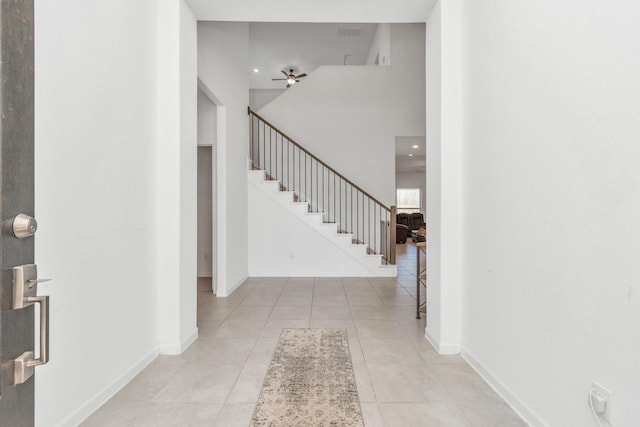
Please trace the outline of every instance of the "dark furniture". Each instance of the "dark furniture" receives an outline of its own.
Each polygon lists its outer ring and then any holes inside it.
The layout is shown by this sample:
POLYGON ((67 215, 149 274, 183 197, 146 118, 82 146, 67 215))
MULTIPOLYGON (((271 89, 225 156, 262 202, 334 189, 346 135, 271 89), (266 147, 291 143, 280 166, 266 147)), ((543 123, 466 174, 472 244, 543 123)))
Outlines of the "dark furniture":
POLYGON ((411 234, 411 230, 406 225, 402 224, 396 224, 396 243, 400 243, 402 244, 406 243, 407 239, 410 235, 411 234))
POLYGON ((417 231, 421 228, 425 228, 424 215, 421 213, 413 213, 409 214, 405 213, 400 213, 396 215, 396 223, 401 224, 407 226, 410 231, 410 235, 414 242, 420 242, 424 241, 424 236, 418 235, 417 231))

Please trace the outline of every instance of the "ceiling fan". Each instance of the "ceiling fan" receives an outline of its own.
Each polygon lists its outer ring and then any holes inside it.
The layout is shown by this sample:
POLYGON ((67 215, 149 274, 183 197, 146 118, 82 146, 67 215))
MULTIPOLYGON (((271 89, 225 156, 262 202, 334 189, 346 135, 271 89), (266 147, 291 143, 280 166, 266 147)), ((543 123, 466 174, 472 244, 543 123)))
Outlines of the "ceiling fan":
POLYGON ((308 74, 304 73, 297 75, 297 76, 293 74, 293 69, 290 69, 288 74, 286 71, 282 70, 281 71, 285 77, 286 78, 272 79, 274 81, 282 80, 283 81, 287 80, 287 88, 291 87, 291 86, 300 81, 298 79, 308 76, 306 75, 308 74))

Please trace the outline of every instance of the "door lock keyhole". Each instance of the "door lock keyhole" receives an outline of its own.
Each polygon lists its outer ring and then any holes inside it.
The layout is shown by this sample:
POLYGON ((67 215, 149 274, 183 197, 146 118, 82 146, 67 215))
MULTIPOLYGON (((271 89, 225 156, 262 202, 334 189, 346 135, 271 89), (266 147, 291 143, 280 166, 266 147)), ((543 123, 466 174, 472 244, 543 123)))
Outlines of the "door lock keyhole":
POLYGON ((32 217, 23 213, 16 215, 13 221, 12 227, 15 237, 20 238, 24 238, 29 237, 34 235, 37 230, 37 221, 32 217))

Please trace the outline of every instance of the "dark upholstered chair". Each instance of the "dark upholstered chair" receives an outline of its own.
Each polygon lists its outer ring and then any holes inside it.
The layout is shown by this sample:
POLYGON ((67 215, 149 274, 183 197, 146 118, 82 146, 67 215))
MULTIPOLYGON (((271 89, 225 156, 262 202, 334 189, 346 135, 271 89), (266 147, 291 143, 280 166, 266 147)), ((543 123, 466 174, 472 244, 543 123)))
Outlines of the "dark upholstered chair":
POLYGON ((407 226, 411 231, 410 222, 410 218, 409 214, 405 213, 400 213, 396 215, 396 222, 397 224, 401 224, 407 226))
POLYGON ((413 232, 413 230, 417 230, 425 227, 424 216, 422 213, 413 213, 409 215, 409 227, 413 232))
POLYGON ((410 231, 408 227, 406 225, 402 224, 396 224, 396 243, 405 244, 407 240, 407 239, 410 235, 410 231))

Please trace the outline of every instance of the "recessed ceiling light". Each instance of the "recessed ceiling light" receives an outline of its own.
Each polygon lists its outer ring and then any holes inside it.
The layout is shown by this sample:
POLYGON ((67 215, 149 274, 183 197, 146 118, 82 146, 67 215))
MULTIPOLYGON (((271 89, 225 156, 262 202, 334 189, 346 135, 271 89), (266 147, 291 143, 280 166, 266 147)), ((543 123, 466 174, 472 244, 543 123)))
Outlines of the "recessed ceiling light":
POLYGON ((259 71, 259 69, 255 68, 253 70, 254 73, 258 73, 259 71))
POLYGON ((409 157, 412 157, 413 155, 414 154, 409 154, 409 157))
POLYGON ((419 148, 419 145, 413 145, 412 148, 419 148))

